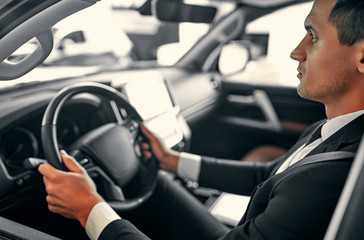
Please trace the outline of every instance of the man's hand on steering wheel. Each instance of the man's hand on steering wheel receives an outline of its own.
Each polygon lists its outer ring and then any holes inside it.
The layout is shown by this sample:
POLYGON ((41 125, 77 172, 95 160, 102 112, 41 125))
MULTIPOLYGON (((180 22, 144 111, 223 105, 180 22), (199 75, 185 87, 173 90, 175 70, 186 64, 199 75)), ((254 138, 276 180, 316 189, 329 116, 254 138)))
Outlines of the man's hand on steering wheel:
POLYGON ((160 166, 163 169, 168 171, 177 172, 178 163, 179 159, 179 153, 176 151, 166 148, 159 139, 142 124, 141 123, 140 127, 144 135, 148 138, 149 142, 150 143, 144 142, 140 144, 144 157, 149 158, 151 158, 153 154, 159 160, 160 166))
POLYGON ((48 207, 50 211, 60 214, 65 217, 76 219, 80 222, 83 227, 85 227, 87 219, 93 207, 98 203, 104 201, 102 197, 97 193, 96 186, 92 179, 88 175, 86 170, 71 156, 68 155, 65 151, 61 151, 61 154, 63 161, 69 172, 62 171, 55 168, 48 163, 40 165, 38 169, 40 173, 44 176, 43 178, 46 189, 47 195, 46 199, 48 203, 48 207))

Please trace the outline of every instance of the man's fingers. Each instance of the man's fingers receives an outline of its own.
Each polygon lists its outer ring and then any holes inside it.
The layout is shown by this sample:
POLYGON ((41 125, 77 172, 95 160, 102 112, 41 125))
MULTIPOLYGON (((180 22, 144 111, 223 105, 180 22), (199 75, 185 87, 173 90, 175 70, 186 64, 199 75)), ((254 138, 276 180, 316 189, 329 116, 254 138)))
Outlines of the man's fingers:
POLYGON ((143 154, 146 159, 150 159, 152 157, 152 153, 149 151, 143 151, 143 154))
MULTIPOLYGON (((79 173, 83 173, 83 169, 79 164, 73 157, 69 155, 63 150, 61 150, 61 156, 66 167, 72 172, 79 173)), ((50 179, 53 179, 53 177, 57 176, 63 173, 63 171, 57 169, 47 163, 43 164, 42 164, 38 167, 38 171, 43 175, 50 179)))
POLYGON ((68 209, 61 206, 48 203, 48 209, 52 212, 59 214, 67 218, 72 218, 70 219, 75 218, 70 214, 68 209))
POLYGON ((144 157, 148 159, 152 157, 152 153, 150 147, 151 146, 147 143, 141 143, 140 146, 144 157))
POLYGON ((44 175, 43 180, 45 187, 45 189, 48 194, 52 194, 54 192, 52 191, 57 191, 53 189, 53 184, 51 184, 51 181, 45 176, 44 175))
POLYGON ((60 151, 61 155, 61 156, 66 167, 72 172, 79 173, 83 173, 83 169, 80 165, 73 157, 69 155, 63 150, 60 151))
POLYGON ((61 198, 66 196, 62 195, 63 194, 50 194, 48 193, 47 197, 46 195, 46 200, 48 203, 49 204, 54 205, 52 206, 64 207, 64 203, 70 200, 68 199, 61 198))
POLYGON ((140 125, 143 132, 147 137, 149 140, 150 147, 152 147, 153 151, 160 151, 165 149, 163 149, 164 147, 163 142, 159 139, 160 138, 150 131, 142 124, 140 125))
POLYGON ((141 124, 140 126, 143 133, 146 135, 149 140, 153 140, 155 137, 152 132, 149 131, 144 125, 145 124, 141 124))
POLYGON ((46 163, 45 164, 41 164, 38 168, 38 171, 44 176, 49 179, 53 179, 59 176, 59 175, 63 172, 59 170, 50 165, 51 164, 46 163))
POLYGON ((141 143, 140 146, 142 150, 149 150, 150 149, 150 145, 147 143, 141 143))
POLYGON ((47 200, 48 204, 55 206, 61 205, 59 203, 59 201, 55 195, 49 194, 46 196, 46 202, 47 200))
POLYGON ((60 194, 60 191, 61 193, 63 189, 59 187, 62 183, 64 178, 63 174, 67 174, 61 171, 59 173, 63 175, 59 175, 51 176, 50 178, 46 176, 43 177, 43 180, 45 187, 46 192, 50 195, 51 195, 55 196, 60 194))
POLYGON ((50 168, 48 167, 51 166, 47 163, 43 164, 42 164, 38 167, 38 171, 43 175, 47 175, 47 173, 50 173, 46 170, 50 168))

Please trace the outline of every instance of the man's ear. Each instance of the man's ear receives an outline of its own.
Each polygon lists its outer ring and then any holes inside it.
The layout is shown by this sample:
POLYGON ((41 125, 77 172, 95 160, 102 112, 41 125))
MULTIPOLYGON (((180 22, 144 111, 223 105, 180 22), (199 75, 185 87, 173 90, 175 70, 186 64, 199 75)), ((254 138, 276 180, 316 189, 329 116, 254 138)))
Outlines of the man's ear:
POLYGON ((364 74, 364 41, 362 41, 358 43, 359 45, 358 49, 359 49, 358 67, 358 71, 363 74, 364 74))

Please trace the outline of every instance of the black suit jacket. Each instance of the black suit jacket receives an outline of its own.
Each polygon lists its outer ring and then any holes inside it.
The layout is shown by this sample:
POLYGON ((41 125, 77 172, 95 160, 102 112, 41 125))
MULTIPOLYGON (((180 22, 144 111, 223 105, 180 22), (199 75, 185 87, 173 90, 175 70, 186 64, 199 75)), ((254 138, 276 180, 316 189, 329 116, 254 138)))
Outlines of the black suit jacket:
MULTIPOLYGON (((306 139, 320 123, 319 122, 306 129, 301 138, 286 154, 272 162, 268 163, 241 162, 203 157, 199 179, 200 185, 214 188, 229 192, 246 195, 252 195, 251 200, 245 214, 239 224, 221 239, 291 239, 322 239, 324 235, 351 166, 352 160, 333 161, 311 164, 295 168, 290 168, 279 174, 274 175, 280 165, 299 147, 303 144, 306 139)), ((348 124, 330 137, 313 150, 309 155, 325 152, 329 152, 341 150, 345 151, 356 152, 364 130, 364 114, 348 124)), ((108 225, 103 232, 100 239, 136 239, 145 237, 135 228, 125 220, 118 220, 108 225)))

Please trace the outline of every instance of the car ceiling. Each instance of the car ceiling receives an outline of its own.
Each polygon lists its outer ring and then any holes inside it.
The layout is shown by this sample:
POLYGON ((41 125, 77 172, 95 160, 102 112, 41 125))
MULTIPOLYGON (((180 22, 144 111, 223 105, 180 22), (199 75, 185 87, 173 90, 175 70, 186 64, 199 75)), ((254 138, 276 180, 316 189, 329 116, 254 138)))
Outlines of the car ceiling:
MULTIPOLYGON (((235 2, 244 4, 256 7, 266 8, 275 7, 279 6, 284 4, 298 2, 296 3, 302 2, 313 1, 315 0, 207 0, 205 1, 218 2, 235 2)), ((185 0, 184 1, 189 3, 192 4, 196 4, 200 2, 200 0, 188 0, 190 1, 185 0)), ((180 0, 176 0, 174 1, 178 1, 180 0)))
POLYGON ((265 7, 270 7, 279 5, 290 2, 294 2, 296 0, 257 0, 240 0, 241 3, 243 3, 254 6, 265 7))

